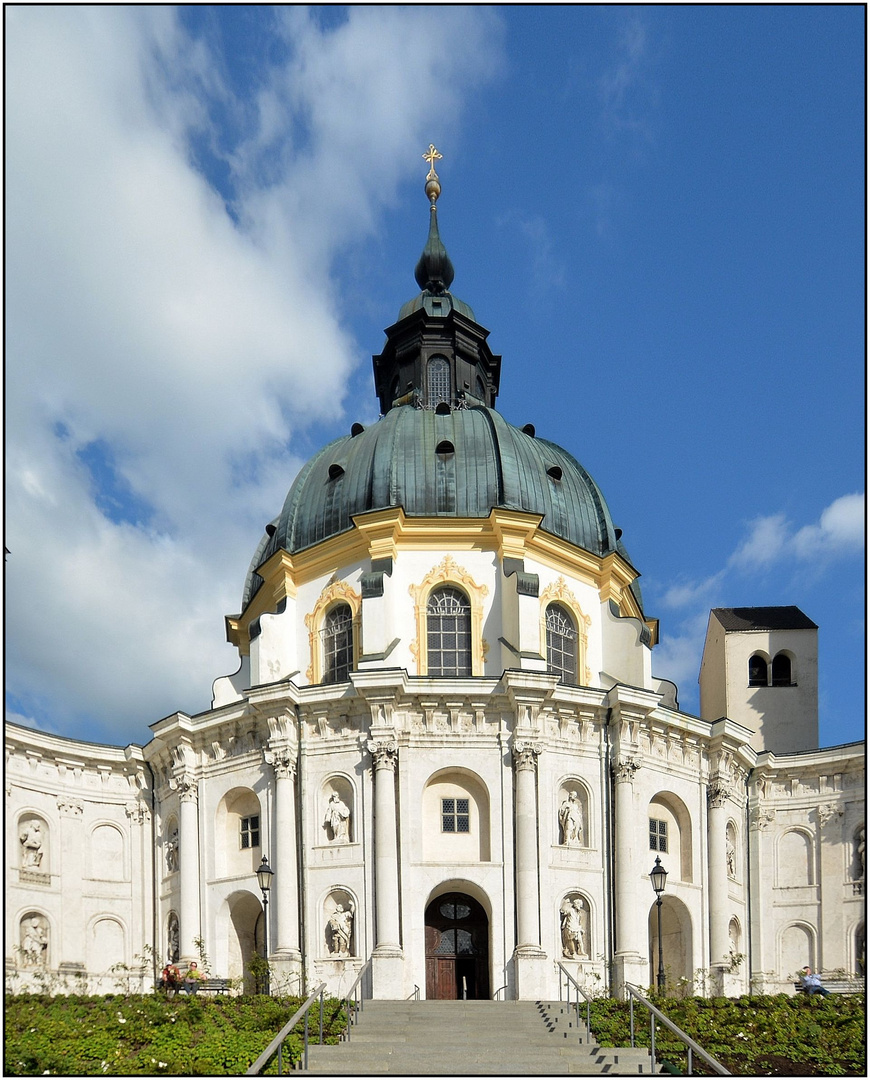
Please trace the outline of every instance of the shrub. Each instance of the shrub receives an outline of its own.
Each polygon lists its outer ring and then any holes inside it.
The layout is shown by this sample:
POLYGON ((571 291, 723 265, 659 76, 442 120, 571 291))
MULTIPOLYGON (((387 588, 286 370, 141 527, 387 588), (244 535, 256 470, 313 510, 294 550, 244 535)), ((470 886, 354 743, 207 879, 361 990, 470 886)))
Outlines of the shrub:
MULTIPOLYGON (((168 1001, 161 995, 52 996, 28 994, 6 995, 4 1075, 239 1075, 247 1070, 305 999, 295 998, 179 996, 168 1001)), ((336 1043, 346 1019, 338 1001, 324 999, 324 1040, 336 1043)), ((294 1033, 285 1044, 285 1068, 301 1054, 302 1036, 294 1033)), ((316 1002, 309 1017, 310 1030, 316 1033, 320 1014, 316 1002)), ((276 1072, 274 1061, 269 1071, 276 1072)))

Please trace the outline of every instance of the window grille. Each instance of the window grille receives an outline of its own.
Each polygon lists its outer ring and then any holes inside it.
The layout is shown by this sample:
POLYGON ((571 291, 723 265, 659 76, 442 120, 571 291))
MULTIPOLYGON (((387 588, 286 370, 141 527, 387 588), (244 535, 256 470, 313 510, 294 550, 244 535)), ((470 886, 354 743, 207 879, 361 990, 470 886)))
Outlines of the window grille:
POLYGON ((649 835, 650 851, 667 852, 668 848, 667 825, 666 821, 654 819, 649 819, 649 835))
POLYGON ((773 686, 788 686, 792 685, 792 671, 790 658, 784 654, 779 654, 772 660, 771 671, 771 681, 773 686))
POLYGON ((248 816, 241 818, 240 845, 242 849, 254 848, 260 846, 260 824, 259 815, 248 816))
POLYGON ((328 684, 348 681, 353 665, 353 621, 351 609, 348 605, 342 604, 329 611, 325 619, 322 633, 324 665, 323 683, 328 684))
POLYGON ((767 664, 764 658, 756 655, 749 658, 749 687, 767 686, 767 664))
POLYGON ((446 359, 442 357, 434 357, 428 361, 427 370, 427 403, 431 409, 440 403, 449 403, 451 398, 450 389, 450 372, 449 365, 446 359))
POLYGON ((471 675, 471 614, 469 601, 463 593, 454 588, 441 588, 432 593, 427 606, 427 638, 428 672, 431 677, 466 677, 471 675))
POLYGON ((558 674, 562 682, 577 683, 577 631, 573 620, 566 610, 558 605, 549 605, 546 611, 546 631, 547 671, 558 674))
POLYGON ((443 798, 442 803, 442 832, 470 832, 469 820, 469 798, 443 798))

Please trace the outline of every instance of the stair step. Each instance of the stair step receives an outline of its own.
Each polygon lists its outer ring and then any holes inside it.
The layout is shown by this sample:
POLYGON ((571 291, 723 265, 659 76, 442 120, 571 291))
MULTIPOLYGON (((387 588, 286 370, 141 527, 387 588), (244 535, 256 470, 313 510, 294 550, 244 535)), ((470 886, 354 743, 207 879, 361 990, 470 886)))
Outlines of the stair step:
POLYGON ((309 1045, 309 1072, 334 1075, 604 1075, 639 1075, 649 1071, 649 1055, 642 1049, 604 1049, 586 1039, 586 1026, 576 1013, 557 1002, 424 1001, 366 1001, 349 1038, 335 1046, 309 1045))

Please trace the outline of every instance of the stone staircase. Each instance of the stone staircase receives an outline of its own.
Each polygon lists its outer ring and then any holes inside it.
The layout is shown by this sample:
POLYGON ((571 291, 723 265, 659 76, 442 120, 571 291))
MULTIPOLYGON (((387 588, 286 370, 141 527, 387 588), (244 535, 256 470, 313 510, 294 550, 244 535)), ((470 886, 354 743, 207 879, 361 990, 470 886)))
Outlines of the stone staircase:
POLYGON ((416 1075, 638 1075, 650 1072, 650 1058, 646 1049, 605 1049, 585 1041, 585 1023, 577 1021, 573 1010, 558 1002, 472 1001, 366 1001, 349 1040, 335 1046, 309 1046, 309 1072, 336 1075, 366 1075, 389 1074, 416 1075))

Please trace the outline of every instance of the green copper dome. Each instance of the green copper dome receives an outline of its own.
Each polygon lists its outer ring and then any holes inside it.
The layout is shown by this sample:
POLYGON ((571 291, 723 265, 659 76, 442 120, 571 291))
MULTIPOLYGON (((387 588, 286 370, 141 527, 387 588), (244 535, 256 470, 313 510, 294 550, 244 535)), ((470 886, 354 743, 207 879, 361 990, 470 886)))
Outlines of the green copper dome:
POLYGON ((497 411, 484 407, 437 411, 406 406, 392 409, 374 425, 328 444, 303 467, 250 564, 243 600, 243 609, 263 582, 255 570, 280 548, 293 554, 353 528, 353 516, 400 505, 410 517, 487 518, 495 506, 542 515, 542 529, 598 556, 617 551, 627 557, 601 491, 583 467, 565 449, 509 424, 497 411))
MULTIPOLYGON (((302 468, 287 496, 280 514, 267 528, 249 568, 243 598, 243 611, 263 583, 257 569, 279 549, 297 553, 353 528, 354 516, 398 506, 410 517, 488 518, 494 507, 541 515, 541 529, 599 557, 615 551, 629 561, 601 492, 584 468, 564 449, 535 435, 530 425, 520 431, 492 408, 499 388, 501 357, 492 353, 486 341, 489 332, 476 321, 471 308, 448 293, 455 272, 439 234, 435 203, 442 190, 433 163, 442 156, 430 145, 426 192, 431 204, 429 235, 414 274, 422 292, 402 308, 397 322, 387 329, 383 352, 373 357, 375 387, 383 416, 367 429, 355 424, 350 435, 328 444, 302 468)), ((641 603, 636 581, 631 588, 641 603)))

